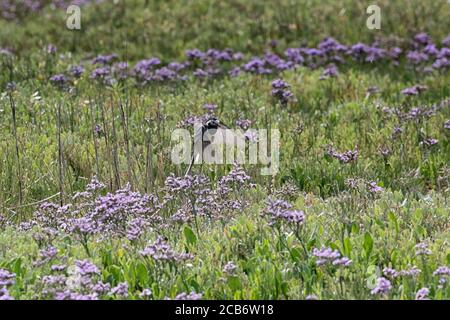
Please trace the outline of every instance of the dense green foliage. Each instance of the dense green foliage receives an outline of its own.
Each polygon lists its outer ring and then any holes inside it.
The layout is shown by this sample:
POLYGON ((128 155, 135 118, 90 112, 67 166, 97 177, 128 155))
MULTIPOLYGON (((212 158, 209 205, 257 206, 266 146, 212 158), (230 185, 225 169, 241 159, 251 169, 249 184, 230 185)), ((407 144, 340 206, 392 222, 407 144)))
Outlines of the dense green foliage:
MULTIPOLYGON (((450 299, 450 287, 433 274, 438 266, 450 266, 450 130, 443 128, 450 115, 450 75, 448 70, 428 73, 419 72, 402 60, 399 65, 347 63, 339 67, 339 77, 321 80, 322 69, 298 68, 267 76, 246 73, 234 78, 225 76, 209 80, 191 78, 183 82, 137 86, 129 80, 108 87, 93 81, 87 72, 75 80, 70 91, 60 90, 48 81, 52 75, 66 72, 72 65, 89 60, 99 54, 117 53, 122 61, 133 63, 140 59, 156 56, 164 62, 182 60, 186 49, 231 48, 243 52, 246 58, 263 53, 273 38, 280 41, 274 51, 281 53, 288 46, 315 45, 326 36, 332 36, 344 44, 391 38, 409 39, 418 32, 427 32, 438 44, 450 31, 450 4, 444 1, 377 1, 382 10, 382 30, 366 29, 366 3, 359 1, 274 1, 244 0, 220 1, 134 1, 98 4, 82 7, 82 30, 66 30, 64 11, 49 8, 16 22, 0 21, 0 47, 11 48, 15 56, 0 55, 0 267, 16 274, 15 284, 8 288, 15 299, 46 298, 39 293, 43 275, 50 274, 50 264, 35 266, 39 250, 50 244, 59 252, 53 263, 72 265, 76 259, 89 259, 101 269, 100 278, 114 286, 126 280, 129 288, 128 298, 138 299, 143 288, 151 289, 153 298, 159 299, 193 291, 208 299, 304 299, 310 294, 322 299, 366 299, 379 298, 414 299, 418 290, 427 286, 431 299, 450 299), (249 205, 226 219, 213 220, 203 216, 184 224, 169 223, 163 227, 149 229, 138 241, 116 238, 101 241, 93 237, 85 244, 68 235, 59 235, 52 240, 38 241, 32 232, 17 231, 16 225, 32 217, 37 205, 32 204, 48 198, 57 203, 61 177, 67 204, 74 193, 83 190, 94 174, 113 192, 129 182, 138 192, 161 194, 167 177, 172 173, 181 177, 187 167, 174 165, 170 160, 172 130, 186 117, 204 113, 202 106, 207 103, 218 104, 217 114, 223 122, 233 125, 237 119, 250 119, 255 128, 279 128, 281 133, 280 170, 275 177, 260 176, 258 166, 243 166, 257 187, 243 190, 240 195, 249 205), (263 214, 268 196, 283 198, 307 215, 300 231, 283 224, 271 226, 263 214), (158 265, 142 257, 138 252, 162 234, 178 252, 190 252, 195 258, 183 265, 158 265), (386 295, 371 295, 372 285, 386 267, 406 270, 416 265, 422 272, 416 277, 399 277, 392 280, 392 290, 386 295), (318 266, 311 250, 323 246, 334 248, 353 261, 350 267, 341 268, 332 265, 318 266), (296 100, 283 107, 270 94, 272 81, 279 77, 289 83, 296 100), (444 105, 428 117, 404 121, 388 109, 408 113, 414 106, 429 110, 434 105, 444 105), (339 152, 357 148, 359 154, 357 162, 343 164, 326 153, 330 144, 339 152), (58 166, 58 105, 61 109, 62 178, 58 166), (400 91, 417 84, 426 85, 428 90, 417 96, 404 96, 400 91), (428 243, 431 255, 416 255, 414 246, 422 242, 428 243), (375 194, 367 191, 364 185, 372 180, 384 190, 375 194), (233 275, 226 275, 222 270, 229 260, 238 267, 233 275), (94 140, 93 127, 96 123, 106 130, 100 138, 94 140), (437 145, 427 147, 420 143, 427 137, 438 139, 437 145), (44 48, 50 43, 56 44, 57 55, 49 55, 44 48), (12 93, 4 88, 11 79, 18 85, 12 93), (359 185, 350 189, 346 179, 359 179, 359 185), (368 87, 379 87, 380 93, 367 95, 368 87), (403 131, 393 139, 393 130, 400 125, 403 131), (16 110, 16 126, 13 121, 11 100, 16 110), (379 151, 384 148, 390 151, 387 156, 379 151)), ((203 173, 214 181, 227 174, 232 166, 204 166, 203 173)), ((169 205, 158 213, 164 218, 170 218, 178 208, 169 205)))

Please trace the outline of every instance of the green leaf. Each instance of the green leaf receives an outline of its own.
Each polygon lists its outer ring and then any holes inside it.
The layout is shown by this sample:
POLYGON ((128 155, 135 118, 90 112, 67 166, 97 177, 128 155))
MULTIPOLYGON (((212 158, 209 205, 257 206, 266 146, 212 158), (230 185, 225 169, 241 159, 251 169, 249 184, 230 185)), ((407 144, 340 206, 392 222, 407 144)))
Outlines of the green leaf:
POLYGON ((228 281, 228 285, 232 291, 236 291, 241 289, 242 287, 242 285, 238 277, 229 277, 227 283, 228 281))
POLYGON ((148 272, 146 267, 142 262, 138 262, 136 266, 136 271, 137 277, 139 281, 142 286, 146 285, 149 279, 148 274, 148 272))
POLYGON ((189 244, 195 244, 197 242, 197 238, 195 234, 189 226, 185 226, 184 230, 184 234, 187 242, 189 244))
POLYGON ((364 240, 363 247, 367 257, 369 257, 372 251, 373 247, 373 239, 369 232, 366 232, 364 236, 364 240))
POLYGON ((351 245, 350 240, 347 236, 344 240, 343 245, 344 251, 344 255, 346 255, 348 257, 352 256, 351 255, 352 248, 351 245))

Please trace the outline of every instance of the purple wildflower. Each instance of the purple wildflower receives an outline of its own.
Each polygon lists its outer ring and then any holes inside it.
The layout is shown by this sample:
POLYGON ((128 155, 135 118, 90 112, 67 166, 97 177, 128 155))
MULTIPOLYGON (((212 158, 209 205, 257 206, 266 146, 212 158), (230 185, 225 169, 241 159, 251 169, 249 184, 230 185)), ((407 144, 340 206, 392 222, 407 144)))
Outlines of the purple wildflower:
POLYGON ((127 297, 128 295, 128 284, 127 282, 124 282, 120 283, 115 287, 112 288, 110 292, 111 295, 114 295, 123 297, 127 297))
POLYGON ((50 82, 54 85, 59 87, 63 87, 67 82, 67 79, 65 75, 61 74, 55 74, 57 75, 53 75, 50 79, 50 82))
POLYGON ((377 285, 371 292, 372 295, 385 295, 389 293, 389 292, 392 288, 391 282, 385 278, 383 277, 381 277, 377 279, 377 285))
MULTIPOLYGON (((341 258, 341 255, 338 250, 333 250, 333 249, 322 246, 320 249, 314 248, 312 254, 317 258, 316 263, 318 266, 323 265, 328 263, 332 263, 336 260, 341 258)), ((343 261, 344 263, 347 261, 343 261)))
POLYGON ((73 77, 78 78, 84 73, 84 70, 83 66, 79 65, 76 65, 71 67, 69 72, 71 73, 73 77))
POLYGON ((416 244, 414 248, 415 248, 415 253, 417 256, 424 255, 431 255, 432 253, 432 252, 428 247, 428 243, 424 242, 422 242, 417 244, 416 244))
POLYGON ((424 287, 420 289, 416 292, 415 300, 429 300, 428 296, 430 292, 430 290, 428 288, 424 287))
POLYGON ((8 271, 4 269, 0 269, 0 288, 3 287, 9 286, 14 284, 15 281, 14 280, 16 276, 15 274, 8 271))
POLYGON ((10 294, 6 287, 0 287, 0 301, 3 301, 14 300, 14 298, 10 296, 10 294))
POLYGON ((161 236, 158 236, 156 242, 148 246, 140 252, 142 256, 146 257, 150 257, 157 261, 162 261, 171 262, 184 261, 192 259, 194 255, 187 253, 178 253, 174 251, 170 245, 165 242, 161 236))
POLYGON ((231 261, 229 261, 223 268, 223 272, 228 275, 234 275, 237 269, 237 266, 231 261))
POLYGON ((450 119, 446 121, 445 120, 444 127, 445 129, 450 130, 450 119))
POLYGON ((149 297, 152 296, 152 291, 150 289, 146 288, 144 289, 143 289, 141 293, 139 295, 140 298, 144 299, 149 297))
POLYGON ((203 107, 203 109, 207 110, 209 113, 213 113, 217 108, 217 105, 213 104, 204 104, 203 107))
POLYGON ((184 292, 179 294, 173 299, 176 300, 201 300, 203 295, 199 293, 192 292, 188 294, 184 292))

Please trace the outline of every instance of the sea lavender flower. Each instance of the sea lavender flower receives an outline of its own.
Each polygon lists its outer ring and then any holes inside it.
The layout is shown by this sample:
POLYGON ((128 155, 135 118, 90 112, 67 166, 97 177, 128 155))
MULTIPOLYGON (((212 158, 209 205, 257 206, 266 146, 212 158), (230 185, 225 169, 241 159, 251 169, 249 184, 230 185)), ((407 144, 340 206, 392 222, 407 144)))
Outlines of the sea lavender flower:
POLYGON ((213 104, 204 104, 203 107, 203 109, 207 110, 209 113, 213 113, 217 108, 217 105, 213 104))
POLYGON ((199 59, 203 58, 205 54, 201 51, 197 49, 194 49, 190 50, 186 50, 185 55, 186 55, 188 59, 194 60, 195 59, 199 59))
POLYGON ((143 289, 141 293, 140 292, 139 296, 141 299, 145 299, 149 297, 153 294, 151 290, 147 288, 146 288, 144 289, 143 289))
POLYGON ((173 299, 176 300, 201 300, 203 295, 199 293, 192 292, 188 294, 184 292, 183 292, 179 294, 173 299))
POLYGON ((67 83, 67 79, 65 75, 61 74, 57 74, 50 77, 50 82, 55 86, 60 87, 64 87, 67 83))
POLYGON ((387 279, 383 277, 379 277, 377 280, 377 285, 371 292, 372 295, 385 295, 389 293, 392 288, 391 282, 387 279))
POLYGON ((65 265, 52 265, 51 268, 52 271, 57 272, 61 272, 65 270, 66 270, 67 266, 65 265))
POLYGON ((329 146, 327 152, 327 154, 337 159, 341 162, 344 163, 348 163, 355 162, 357 161, 359 152, 358 153, 358 149, 356 146, 355 150, 349 150, 342 153, 339 153, 335 151, 332 147, 333 146, 329 146))
POLYGON ((3 287, 9 286, 14 284, 16 275, 4 269, 0 269, 0 288, 3 287))
POLYGON ((10 294, 6 287, 0 287, 0 301, 3 301, 14 300, 14 298, 10 296, 10 294))
POLYGON ((229 261, 223 268, 223 272, 227 275, 234 275, 237 269, 237 266, 231 261, 229 261))
POLYGON ((273 71, 265 67, 266 63, 264 60, 257 57, 254 57, 247 63, 243 66, 243 69, 247 72, 258 74, 269 74, 273 71))
POLYGON ((80 65, 74 65, 76 66, 72 66, 69 71, 72 76, 76 78, 79 78, 84 72, 84 67, 80 65))
POLYGON ((412 64, 415 65, 428 61, 429 57, 426 53, 417 51, 410 51, 409 53, 408 51, 407 57, 408 61, 412 64))
POLYGON ((424 242, 422 242, 417 244, 416 244, 414 248, 415 248, 415 253, 417 256, 424 255, 431 255, 432 253, 432 252, 428 247, 428 243, 424 242))
POLYGON ((367 188, 370 193, 375 194, 379 193, 385 190, 382 187, 378 186, 376 182, 372 181, 371 181, 367 183, 367 188))
POLYGON ((98 180, 97 176, 94 175, 91 180, 86 186, 86 191, 91 192, 89 193, 97 192, 105 188, 106 187, 105 184, 104 184, 98 180))
POLYGON ((396 270, 395 269, 386 267, 386 268, 383 269, 383 275, 385 276, 393 279, 398 277, 399 276, 399 272, 396 270))
POLYGON ((317 258, 316 263, 318 266, 327 264, 328 263, 332 263, 336 260, 342 257, 338 250, 334 249, 328 248, 322 245, 321 249, 314 248, 312 254, 317 258))
POLYGON ((440 276, 439 283, 442 284, 446 283, 447 279, 445 278, 450 276, 450 267, 444 266, 439 266, 433 273, 434 276, 440 276))
POLYGON ((430 43, 431 39, 429 35, 425 33, 419 33, 414 36, 414 41, 420 44, 425 45, 429 43, 430 43))
POLYGON ((446 120, 444 124, 444 128, 448 130, 450 130, 450 119, 448 120, 446 120))
POLYGON ((293 98, 293 96, 292 92, 287 89, 291 86, 284 81, 280 79, 277 79, 273 81, 271 85, 272 87, 271 95, 278 99, 282 105, 286 105, 291 98, 293 98))
POLYGON ((313 294, 309 295, 307 295, 305 299, 306 300, 319 300, 317 296, 313 294))
POLYGON ((301 50, 298 48, 288 48, 284 53, 284 54, 289 62, 290 61, 298 65, 303 64, 304 60, 303 56, 301 54, 301 50))
POLYGON ((128 295, 128 284, 127 282, 124 282, 120 283, 115 287, 112 288, 110 292, 111 295, 114 295, 123 297, 127 297, 128 295))
POLYGON ((118 55, 116 54, 111 54, 107 55, 99 55, 92 60, 92 64, 102 64, 104 65, 111 64, 113 61, 114 60, 118 58, 118 55))
POLYGON ((55 258, 57 254, 57 250, 56 248, 52 246, 48 246, 47 248, 42 249, 39 253, 39 260, 36 261, 35 260, 34 265, 38 266, 46 263, 50 261, 54 258, 55 258))
POLYGON ((399 276, 410 277, 417 277, 421 272, 421 270, 417 268, 419 267, 414 266, 409 269, 399 271, 399 276))
POLYGON ((251 125, 251 120, 245 119, 239 119, 235 121, 236 126, 237 126, 243 129, 243 130, 247 130, 251 125))
POLYGON ((100 79, 104 80, 105 79, 110 75, 110 69, 107 67, 100 67, 93 70, 90 75, 90 78, 95 80, 100 79))
POLYGON ((96 265, 92 263, 88 260, 79 260, 75 261, 75 271, 79 274, 83 276, 86 275, 92 276, 100 273, 100 271, 96 265))
POLYGON ((99 295, 103 295, 109 293, 111 289, 111 287, 109 283, 97 282, 96 284, 92 286, 91 291, 99 295))
POLYGON ((129 73, 128 74, 129 67, 128 62, 122 62, 119 62, 113 65, 113 69, 114 73, 118 79, 123 80, 124 80, 128 77, 129 73))
POLYGON ((163 82, 165 81, 169 81, 177 79, 178 75, 177 72, 174 71, 166 67, 161 67, 163 68, 156 69, 154 73, 151 77, 152 80, 163 82))
POLYGON ((203 70, 204 69, 197 68, 193 73, 194 76, 198 78, 205 78, 209 77, 209 73, 203 70))
POLYGON ((127 232, 127 238, 131 241, 133 241, 139 238, 142 234, 146 225, 147 224, 145 220, 140 217, 138 217, 133 219, 128 223, 127 232))
POLYGON ((240 67, 233 67, 229 72, 230 77, 234 78, 235 77, 239 76, 241 72, 242 71, 240 67))
POLYGON ((174 251, 170 245, 165 242, 161 236, 158 236, 156 242, 148 246, 139 252, 143 257, 150 257, 155 260, 158 261, 175 262, 179 262, 189 260, 193 258, 193 255, 188 253, 178 253, 174 251))
POLYGON ((351 260, 347 257, 344 257, 336 259, 331 263, 334 265, 338 266, 342 266, 346 267, 351 265, 352 264, 352 260, 351 260))
POLYGON ((339 73, 337 68, 335 65, 331 65, 327 67, 326 67, 322 73, 322 74, 320 77, 321 80, 331 78, 337 77, 339 73))
POLYGON ((424 287, 420 289, 416 292, 415 300, 429 300, 428 296, 430 292, 430 290, 428 288, 424 287))

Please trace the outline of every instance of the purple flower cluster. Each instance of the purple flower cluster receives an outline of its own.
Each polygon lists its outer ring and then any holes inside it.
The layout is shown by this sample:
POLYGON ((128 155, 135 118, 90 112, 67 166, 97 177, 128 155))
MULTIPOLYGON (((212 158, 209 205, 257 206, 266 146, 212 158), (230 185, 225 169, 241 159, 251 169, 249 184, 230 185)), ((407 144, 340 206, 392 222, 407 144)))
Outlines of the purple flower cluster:
POLYGON ((289 90, 287 89, 291 86, 290 85, 284 81, 280 79, 277 79, 273 81, 271 85, 272 87, 271 95, 274 97, 284 106, 293 98, 293 93, 289 90))
POLYGON ((328 155, 334 158, 339 160, 342 163, 349 163, 356 162, 359 154, 358 147, 355 148, 355 150, 349 150, 342 153, 339 153, 335 151, 332 147, 333 146, 329 146, 327 152, 328 155))
POLYGON ((56 257, 57 253, 57 249, 56 248, 52 246, 48 246, 47 248, 42 249, 39 253, 39 259, 36 261, 34 263, 35 266, 43 265, 44 264, 51 261, 52 259, 56 257))
POLYGON ((346 267, 350 266, 352 264, 352 260, 351 260, 347 257, 341 257, 341 253, 337 250, 333 250, 333 249, 322 246, 320 249, 314 248, 312 254, 317 258, 316 263, 319 266, 323 265, 330 264, 337 266, 341 266, 346 267))
POLYGON ((444 128, 448 130, 450 130, 450 119, 448 120, 444 123, 444 128))
MULTIPOLYGON (((104 283, 100 281, 100 271, 97 266, 88 260, 76 260, 74 266, 68 267, 67 274, 47 275, 42 278, 40 292, 43 298, 59 300, 95 300, 112 295, 124 297, 128 295, 128 283, 120 283, 115 287, 111 288, 110 283, 104 283)), ((66 266, 55 266, 51 271, 64 272, 66 266)))
POLYGON ((59 88, 64 88, 67 84, 68 80, 64 74, 57 74, 50 77, 50 82, 55 86, 59 88))
POLYGON ((419 289, 416 294, 415 299, 416 300, 429 300, 428 295, 430 294, 430 290, 428 288, 424 287, 424 288, 419 289))
MULTIPOLYGON (((203 295, 199 293, 192 292, 188 294, 188 293, 183 292, 178 294, 177 294, 174 300, 201 300, 203 295)), ((167 298, 165 299, 169 300, 171 299, 167 298)))
MULTIPOLYGON (((252 123, 252 121, 247 119, 239 119, 235 121, 236 126, 237 126, 244 130, 245 130, 249 129, 252 123)), ((449 127, 450 125, 450 119, 449 121, 449 127)))
POLYGON ((188 253, 179 253, 175 252, 169 244, 159 235, 155 243, 148 245, 147 247, 140 251, 140 254, 145 257, 149 257, 156 261, 169 262, 182 262, 188 260, 193 259, 193 255, 188 253))
POLYGON ((337 68, 334 64, 330 64, 332 65, 327 66, 322 73, 321 77, 319 78, 322 80, 330 78, 333 78, 337 77, 339 73, 337 68))
POLYGON ((374 295, 385 295, 389 293, 391 291, 392 287, 391 282, 387 279, 383 277, 379 277, 377 280, 377 284, 375 288, 371 290, 371 294, 374 295))
POLYGON ((237 270, 237 266, 231 261, 229 261, 230 262, 226 262, 228 263, 224 265, 223 270, 224 273, 229 276, 234 275, 237 270))
POLYGON ((14 284, 15 280, 15 274, 8 271, 4 269, 0 269, 0 288, 10 286, 14 284))
POLYGON ((33 215, 33 219, 28 222, 22 223, 22 229, 28 229, 38 226, 42 234, 53 235, 61 232, 79 235, 84 242, 89 235, 99 235, 103 238, 112 236, 121 237, 127 236, 130 240, 137 239, 146 227, 161 222, 161 217, 153 215, 155 211, 161 207, 157 196, 132 191, 129 185, 112 193, 101 196, 100 192, 105 186, 94 176, 85 190, 74 195, 74 200, 72 204, 61 207, 53 203, 42 203, 39 208, 33 215))
POLYGON ((392 268, 384 268, 383 271, 383 275, 392 279, 394 279, 400 277, 418 277, 421 272, 422 271, 415 266, 412 267, 408 269, 398 271, 392 268))
POLYGON ((267 199, 267 205, 265 211, 266 214, 269 215, 270 223, 272 225, 279 221, 283 221, 287 223, 299 226, 305 223, 306 219, 305 213, 301 210, 293 210, 291 204, 284 200, 277 199, 273 200, 274 199, 267 199))
POLYGON ((437 268, 433 273, 434 276, 439 276, 439 283, 442 285, 446 283, 447 281, 447 279, 446 278, 450 276, 450 267, 445 266, 441 266, 437 268))
POLYGON ((417 256, 424 255, 431 255, 432 253, 432 252, 428 247, 428 243, 424 242, 422 242, 415 245, 415 253, 417 256))
MULTIPOLYGON (((228 75, 234 78, 243 72, 258 74, 273 74, 303 66, 313 69, 324 67, 321 79, 338 77, 338 65, 346 63, 347 58, 360 63, 390 62, 394 65, 399 65, 403 54, 406 61, 418 71, 429 72, 436 70, 444 70, 450 67, 450 50, 447 46, 449 36, 442 43, 444 47, 440 48, 429 40, 426 44, 413 40, 409 49, 403 50, 399 47, 391 46, 387 41, 386 48, 382 47, 380 41, 370 45, 359 43, 349 46, 343 45, 333 38, 326 38, 315 47, 309 47, 287 48, 282 55, 267 51, 261 56, 256 56, 247 61, 243 61, 243 54, 229 49, 222 50, 210 49, 203 51, 196 49, 186 51, 186 61, 180 62, 174 61, 163 65, 159 58, 153 57, 138 61, 131 69, 125 61, 114 63, 119 58, 115 53, 99 55, 93 59, 91 63, 94 68, 90 74, 90 78, 106 85, 110 85, 118 80, 124 80, 131 78, 140 86, 152 83, 167 83, 177 81, 186 81, 191 74, 194 78, 205 79, 228 75)), ((272 93, 283 105, 293 98, 292 92, 279 83, 278 87, 273 87, 272 93)), ((427 89, 423 86, 417 85, 403 90, 404 95, 416 95, 427 89)), ((69 73, 75 78, 79 77, 84 71, 82 66, 77 66, 69 73)), ((420 34, 419 39, 424 36, 420 34)))

